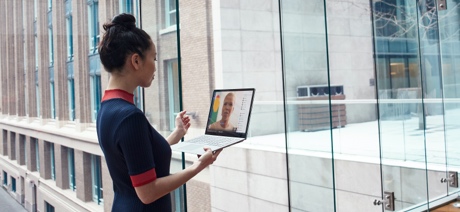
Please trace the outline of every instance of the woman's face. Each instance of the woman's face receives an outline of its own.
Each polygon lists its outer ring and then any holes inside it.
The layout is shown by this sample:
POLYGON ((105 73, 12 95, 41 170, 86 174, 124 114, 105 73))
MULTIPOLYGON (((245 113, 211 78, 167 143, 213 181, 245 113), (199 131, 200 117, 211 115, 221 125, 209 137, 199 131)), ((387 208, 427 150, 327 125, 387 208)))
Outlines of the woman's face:
POLYGON ((147 51, 142 65, 142 71, 140 80, 141 80, 140 86, 143 87, 149 87, 151 84, 154 78, 156 69, 156 55, 157 55, 155 46, 152 42, 152 47, 147 51))
POLYGON ((224 100, 224 103, 222 109, 222 119, 224 120, 228 120, 232 112, 234 107, 233 106, 234 99, 233 95, 227 95, 224 100))

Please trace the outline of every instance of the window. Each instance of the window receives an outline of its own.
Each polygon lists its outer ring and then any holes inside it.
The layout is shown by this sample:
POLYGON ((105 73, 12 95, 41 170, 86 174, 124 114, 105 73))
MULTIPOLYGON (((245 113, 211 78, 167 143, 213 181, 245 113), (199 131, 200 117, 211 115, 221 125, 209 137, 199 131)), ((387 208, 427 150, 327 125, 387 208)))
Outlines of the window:
POLYGON ((3 173, 3 185, 6 186, 7 186, 8 180, 8 175, 4 170, 3 173))
POLYGON ((11 191, 15 193, 16 191, 16 179, 15 178, 11 176, 11 191))
POLYGON ((103 190, 102 185, 101 166, 101 160, 100 156, 92 155, 91 156, 91 167, 92 183, 92 187, 93 187, 92 191, 93 197, 93 201, 100 205, 101 204, 103 203, 103 190))
POLYGON ((48 28, 49 48, 49 57, 50 62, 49 67, 50 87, 50 91, 51 111, 51 118, 55 119, 55 103, 54 74, 54 45, 53 38, 52 17, 52 1, 48 0, 48 28))
POLYGON ((35 155, 36 165, 35 163, 36 167, 36 171, 39 172, 40 170, 40 164, 39 149, 38 139, 34 138, 31 138, 31 140, 34 144, 35 148, 35 155))
MULTIPOLYGON (((36 90, 35 88, 36 96, 37 113, 37 117, 40 117, 40 96, 39 89, 38 72, 38 64, 35 71, 35 82, 36 90)), ((35 39, 35 40, 37 46, 37 36, 35 39)))
POLYGON ((50 83, 50 92, 51 110, 51 118, 54 119, 55 119, 56 115, 55 104, 55 91, 54 74, 54 69, 53 67, 49 67, 50 83))
POLYGON ((102 93, 101 92, 101 86, 100 61, 99 56, 97 52, 97 45, 99 42, 99 33, 98 10, 98 0, 87 0, 88 8, 89 27, 90 41, 89 70, 90 74, 90 84, 91 108, 92 114, 91 112, 92 121, 95 122, 98 110, 99 110, 102 93))
POLYGON ((120 13, 128 13, 133 14, 133 4, 132 0, 120 0, 119 3, 120 13))
POLYGON ((69 120, 73 121, 74 119, 75 121, 75 84, 73 70, 73 62, 68 62, 67 69, 68 78, 67 76, 68 85, 68 90, 69 112, 69 120))
POLYGON ((52 20, 52 12, 50 9, 48 12, 48 31, 49 49, 49 65, 50 67, 54 66, 54 48, 53 37, 52 20))
POLYGON ((72 2, 71 0, 67 0, 65 1, 66 11, 66 18, 67 52, 67 68, 68 92, 69 114, 69 120, 73 121, 74 119, 75 121, 75 88, 73 68, 74 53, 73 52, 73 32, 72 28, 73 24, 72 9, 72 2))
POLYGON ((143 92, 141 87, 138 86, 134 92, 134 103, 139 109, 143 110, 143 105, 142 92, 143 92))
POLYGON ((37 0, 34 0, 34 38, 35 58, 35 82, 36 90, 35 88, 36 96, 36 101, 37 113, 37 117, 41 116, 40 115, 40 100, 38 75, 38 45, 37 26, 37 17, 38 11, 37 13, 38 7, 37 0))
POLYGON ((91 99, 92 119, 94 123, 96 121, 97 113, 100 107, 101 97, 102 99, 101 82, 100 69, 91 69, 90 72, 90 85, 91 99))
POLYGON ((54 212, 55 211, 54 206, 53 206, 47 202, 45 200, 45 208, 46 212, 54 212))
POLYGON ((175 119, 176 115, 180 112, 180 107, 179 78, 178 62, 177 59, 173 59, 175 60, 170 60, 166 61, 166 65, 165 66, 167 70, 168 78, 168 87, 167 85, 169 99, 170 119, 170 130, 174 130, 175 126, 175 119))
POLYGON ((7 137, 8 131, 6 130, 1 131, 3 132, 3 136, 2 143, 3 149, 2 154, 6 156, 7 154, 8 156, 8 152, 7 149, 8 151, 7 143, 8 141, 7 137))
POLYGON ((14 132, 10 132, 10 143, 11 147, 10 145, 11 150, 10 155, 11 153, 10 158, 12 160, 16 160, 16 134, 14 132))
POLYGON ((72 13, 72 1, 70 0, 66 0, 65 2, 65 6, 66 28, 66 32, 67 38, 66 36, 67 44, 67 61, 73 61, 73 32, 72 28, 73 24, 72 13))
POLYGON ((181 186, 170 193, 172 198, 171 197, 172 203, 172 211, 184 211, 185 209, 184 191, 184 187, 182 186, 181 186))
POLYGON ((88 14, 89 22, 88 27, 89 25, 89 30, 90 40, 89 38, 90 53, 97 53, 97 45, 99 42, 99 31, 98 10, 98 0, 87 0, 88 8, 88 14))
POLYGON ((177 25, 176 24, 176 1, 174 0, 165 0, 165 28, 166 28, 177 25))
POLYGON ((74 153, 74 149, 70 148, 67 148, 68 163, 69 179, 69 188, 74 191, 76 190, 75 171, 74 153))
POLYGON ((20 134, 19 136, 19 140, 20 156, 20 161, 23 162, 19 164, 21 165, 27 165, 27 154, 26 141, 26 137, 24 135, 20 134))
POLYGON ((49 143, 50 160, 51 170, 50 169, 51 173, 51 179, 56 180, 55 165, 55 156, 54 147, 54 143, 49 143))

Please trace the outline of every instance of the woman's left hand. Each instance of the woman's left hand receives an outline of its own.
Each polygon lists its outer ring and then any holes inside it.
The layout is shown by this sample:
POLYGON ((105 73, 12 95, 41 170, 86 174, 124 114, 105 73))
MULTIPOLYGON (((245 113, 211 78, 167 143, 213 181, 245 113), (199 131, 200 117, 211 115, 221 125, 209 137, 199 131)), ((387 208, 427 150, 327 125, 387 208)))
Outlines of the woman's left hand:
POLYGON ((191 125, 190 122, 190 118, 187 114, 186 116, 186 111, 181 111, 176 117, 175 122, 176 126, 176 130, 183 136, 187 133, 187 131, 191 125))

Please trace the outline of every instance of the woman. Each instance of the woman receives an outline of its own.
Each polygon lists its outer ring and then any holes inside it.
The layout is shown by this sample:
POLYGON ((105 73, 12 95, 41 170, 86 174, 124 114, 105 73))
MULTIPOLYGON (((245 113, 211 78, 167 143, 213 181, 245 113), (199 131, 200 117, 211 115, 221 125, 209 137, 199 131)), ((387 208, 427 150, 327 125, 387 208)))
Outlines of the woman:
POLYGON ((119 14, 111 22, 104 25, 105 33, 98 49, 101 61, 105 69, 111 74, 108 85, 103 97, 97 119, 97 131, 99 143, 104 154, 111 177, 113 181, 114 197, 112 211, 171 211, 171 201, 169 193, 182 185, 215 161, 220 152, 212 153, 208 148, 193 165, 175 174, 170 175, 171 150, 170 145, 176 144, 186 133, 190 125, 190 118, 185 115, 185 111, 180 112, 175 120, 176 128, 169 137, 165 139, 150 125, 142 111, 133 104, 133 93, 138 86, 149 87, 154 79, 156 55, 155 46, 147 33, 135 26, 135 17, 129 14, 119 14))

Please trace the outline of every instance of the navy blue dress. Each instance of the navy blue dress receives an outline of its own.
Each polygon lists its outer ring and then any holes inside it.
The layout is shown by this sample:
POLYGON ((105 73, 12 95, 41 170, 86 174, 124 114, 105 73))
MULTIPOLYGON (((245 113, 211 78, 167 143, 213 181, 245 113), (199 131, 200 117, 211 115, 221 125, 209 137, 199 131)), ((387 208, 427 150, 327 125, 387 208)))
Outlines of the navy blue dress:
POLYGON ((142 186, 153 181, 157 178, 168 176, 170 174, 171 150, 170 146, 162 135, 159 134, 149 123, 142 111, 133 104, 133 95, 125 91, 119 90, 109 90, 105 92, 97 118, 97 132, 99 143, 104 154, 111 177, 113 181, 114 197, 112 211, 171 211, 171 198, 169 194, 164 196, 150 204, 143 204, 137 196, 134 187, 142 186))

